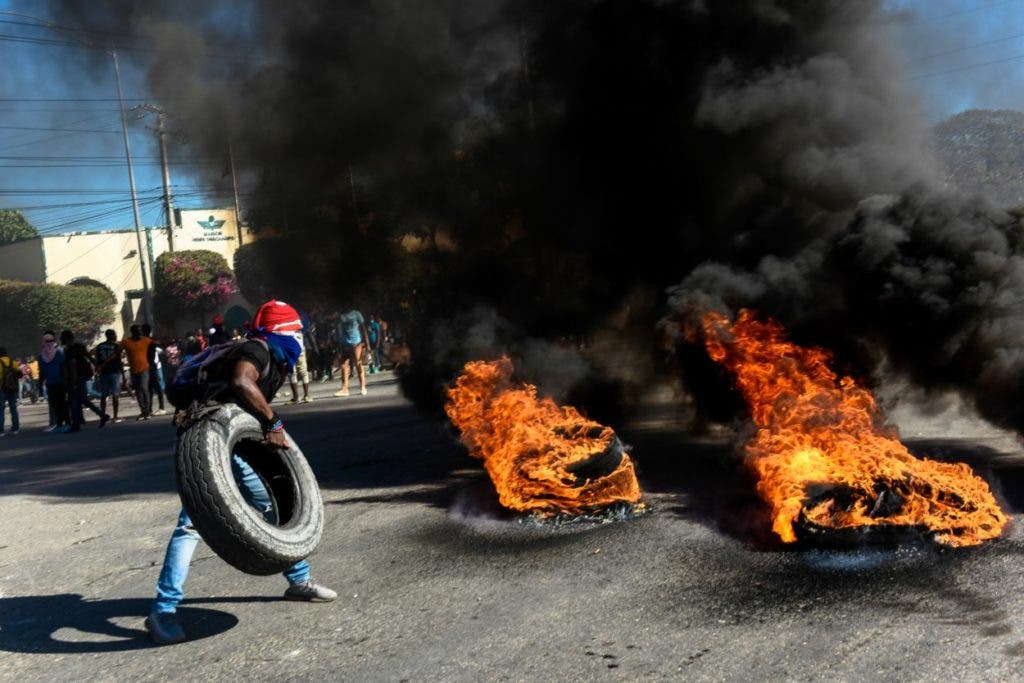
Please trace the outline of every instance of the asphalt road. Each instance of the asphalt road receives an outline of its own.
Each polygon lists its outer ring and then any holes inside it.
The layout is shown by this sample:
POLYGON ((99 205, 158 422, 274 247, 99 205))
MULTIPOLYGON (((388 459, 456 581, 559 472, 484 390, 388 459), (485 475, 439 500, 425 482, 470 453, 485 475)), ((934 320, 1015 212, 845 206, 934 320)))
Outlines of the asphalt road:
MULTIPOLYGON (((1020 567, 1024 544, 1015 525, 1003 539, 978 549, 948 552, 920 542, 836 549, 779 547, 765 536, 763 515, 726 437, 696 439, 664 431, 657 413, 619 433, 632 442, 651 513, 627 521, 564 527, 528 525, 500 513, 480 466, 466 457, 446 427, 421 419, 398 394, 392 375, 374 376, 368 397, 326 398, 337 384, 318 386, 316 403, 278 408, 318 474, 326 504, 327 526, 321 548, 311 559, 315 578, 340 592, 336 603, 312 605, 283 602, 284 579, 241 575, 202 546, 196 555, 181 615, 192 640, 172 647, 151 646, 143 630, 164 548, 179 507, 173 481, 170 417, 65 435, 42 434, 43 406, 26 407, 22 434, 0 440, 0 676, 12 680, 323 680, 371 681, 700 680, 1014 680, 1024 666, 1024 595, 1020 567)), ((966 417, 901 415, 904 436, 913 449, 940 457, 965 458, 990 478, 1013 513, 1024 505, 1024 461, 1016 442, 966 417)))

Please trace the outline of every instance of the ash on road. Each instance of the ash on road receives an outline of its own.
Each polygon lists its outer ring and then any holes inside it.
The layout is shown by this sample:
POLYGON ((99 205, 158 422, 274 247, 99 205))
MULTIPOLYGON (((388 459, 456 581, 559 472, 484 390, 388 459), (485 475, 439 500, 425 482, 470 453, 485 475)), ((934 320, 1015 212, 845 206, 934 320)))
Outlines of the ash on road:
MULTIPOLYGON (((44 406, 26 407, 23 432, 0 440, 0 678, 21 680, 306 679, 354 680, 634 680, 1013 679, 1024 665, 1024 584, 1019 566, 1024 545, 1015 526, 1004 539, 977 549, 947 552, 928 545, 829 550, 779 548, 765 533, 765 519, 727 439, 674 437, 643 423, 619 431, 635 448, 640 479, 654 512, 623 523, 552 528, 519 523, 498 513, 480 465, 466 456, 446 427, 419 419, 387 375, 375 378, 368 396, 332 400, 325 385, 314 404, 278 408, 319 476, 326 504, 327 526, 320 550, 311 559, 315 577, 342 595, 334 604, 312 605, 283 602, 284 579, 241 575, 200 546, 181 615, 192 640, 179 646, 152 647, 142 630, 164 549, 179 507, 172 471, 173 430, 166 418, 67 435, 41 433, 44 406)), ((1024 506, 1024 461, 1015 442, 971 419, 901 415, 905 441, 917 452, 967 460, 991 481, 1012 514, 1024 506)))

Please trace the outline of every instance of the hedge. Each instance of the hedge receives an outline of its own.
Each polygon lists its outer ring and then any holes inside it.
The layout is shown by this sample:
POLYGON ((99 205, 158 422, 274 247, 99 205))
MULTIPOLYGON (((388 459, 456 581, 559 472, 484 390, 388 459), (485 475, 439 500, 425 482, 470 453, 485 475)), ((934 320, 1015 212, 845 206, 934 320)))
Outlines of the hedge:
POLYGON ((77 285, 66 285, 0 280, 0 345, 6 346, 9 352, 15 356, 35 355, 40 349, 42 332, 49 329, 58 333, 64 329, 72 330, 77 338, 88 343, 106 326, 114 321, 114 305, 110 302, 110 291, 100 287, 77 285))

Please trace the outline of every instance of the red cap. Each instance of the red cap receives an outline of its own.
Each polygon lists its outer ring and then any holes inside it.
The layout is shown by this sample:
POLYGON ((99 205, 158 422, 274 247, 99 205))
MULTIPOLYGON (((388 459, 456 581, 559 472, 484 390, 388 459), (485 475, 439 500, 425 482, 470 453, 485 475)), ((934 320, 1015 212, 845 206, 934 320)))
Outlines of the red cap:
POLYGON ((212 319, 212 324, 216 326, 217 325, 222 325, 224 321, 223 316, 219 314, 216 314, 212 319))
POLYGON ((261 328, 266 332, 273 333, 301 332, 302 328, 301 318, 296 310, 291 306, 282 301, 270 300, 261 305, 253 318, 252 326, 255 331, 261 328))

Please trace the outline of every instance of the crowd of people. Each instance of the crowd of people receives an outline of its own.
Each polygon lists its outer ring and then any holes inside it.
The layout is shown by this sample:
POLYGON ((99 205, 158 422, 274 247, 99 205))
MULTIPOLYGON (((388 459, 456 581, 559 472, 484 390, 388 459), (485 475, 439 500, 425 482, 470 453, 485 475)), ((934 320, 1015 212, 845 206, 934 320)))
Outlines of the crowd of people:
POLYGON ((0 347, 0 396, 5 410, 0 411, 0 434, 17 434, 20 428, 18 405, 25 400, 34 403, 41 399, 48 404, 49 423, 45 431, 64 433, 82 431, 86 408, 98 417, 100 429, 111 422, 122 422, 119 412, 122 387, 138 403, 140 412, 136 419, 141 421, 165 413, 163 390, 166 382, 161 365, 162 347, 150 336, 151 330, 148 325, 132 325, 130 337, 118 341, 115 330, 106 329, 104 341, 89 349, 68 329, 58 335, 50 329, 43 333, 40 353, 32 358, 11 358, 4 347, 0 347), (12 429, 5 433, 5 414, 9 410, 12 429), (155 411, 151 407, 154 395, 159 406, 155 411), (130 382, 125 382, 125 371, 129 373, 130 382), (111 412, 106 411, 109 398, 111 412))
MULTIPOLYGON (((269 447, 284 448, 290 446, 283 422, 270 405, 286 381, 292 386, 289 403, 310 402, 310 381, 328 381, 340 372, 341 387, 334 396, 350 396, 350 378, 357 378, 360 396, 367 394, 367 375, 408 362, 408 348, 393 327, 377 313, 366 317, 355 308, 326 314, 315 311, 306 317, 284 302, 272 300, 262 304, 243 335, 239 329, 226 333, 222 316, 214 316, 212 327, 165 343, 153 337, 149 325, 132 325, 128 336, 119 340, 115 330, 106 330, 102 341, 90 349, 66 329, 59 335, 47 330, 37 357, 14 359, 0 346, 0 430, 3 434, 5 408, 11 413, 12 433, 19 432, 18 403, 26 398, 34 403, 41 395, 49 407, 50 423, 46 431, 76 432, 82 429, 86 409, 98 416, 100 428, 122 420, 120 400, 126 391, 137 402, 139 422, 165 412, 165 400, 180 409, 174 423, 179 427, 186 424, 195 401, 235 402, 257 420, 269 447)), ((188 637, 177 615, 195 548, 200 539, 187 510, 181 510, 170 538, 156 586, 156 596, 144 626, 156 644, 180 643, 188 637)), ((273 500, 262 479, 244 458, 233 452, 231 467, 243 499, 271 521, 274 517, 273 500)), ((309 562, 300 559, 282 573, 288 583, 284 599, 306 602, 331 602, 338 593, 311 579, 309 562)))
MULTIPOLYGON (((104 340, 90 349, 69 330, 44 332, 40 352, 34 357, 11 358, 0 345, 0 436, 20 432, 18 405, 46 401, 50 420, 45 432, 65 433, 81 431, 87 410, 97 415, 100 429, 110 423, 122 423, 121 400, 126 397, 138 403, 137 422, 166 413, 165 392, 179 365, 213 345, 245 339, 242 329, 225 330, 223 316, 215 315, 210 328, 194 330, 185 336, 163 341, 153 338, 150 325, 131 325, 129 335, 119 340, 115 330, 105 330, 104 340), (10 430, 6 430, 6 413, 10 414, 10 430)), ((303 351, 287 379, 291 390, 287 403, 312 402, 309 390, 310 382, 328 382, 340 375, 341 387, 333 396, 351 396, 350 378, 357 378, 359 395, 367 394, 367 376, 408 362, 409 353, 400 332, 377 312, 366 317, 356 308, 327 313, 317 310, 302 316, 303 329, 299 334, 303 351)))

